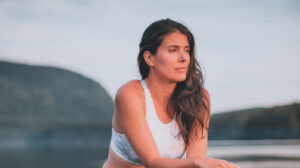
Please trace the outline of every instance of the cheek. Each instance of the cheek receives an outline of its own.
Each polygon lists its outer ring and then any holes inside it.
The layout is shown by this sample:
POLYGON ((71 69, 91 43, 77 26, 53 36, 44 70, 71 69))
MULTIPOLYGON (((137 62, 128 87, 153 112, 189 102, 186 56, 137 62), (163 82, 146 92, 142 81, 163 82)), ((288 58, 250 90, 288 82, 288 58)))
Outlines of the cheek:
POLYGON ((165 72, 170 73, 170 71, 173 71, 175 67, 176 63, 177 60, 169 56, 165 56, 161 58, 158 63, 158 66, 160 70, 165 72))
POLYGON ((190 55, 187 59, 188 65, 190 64, 190 55))

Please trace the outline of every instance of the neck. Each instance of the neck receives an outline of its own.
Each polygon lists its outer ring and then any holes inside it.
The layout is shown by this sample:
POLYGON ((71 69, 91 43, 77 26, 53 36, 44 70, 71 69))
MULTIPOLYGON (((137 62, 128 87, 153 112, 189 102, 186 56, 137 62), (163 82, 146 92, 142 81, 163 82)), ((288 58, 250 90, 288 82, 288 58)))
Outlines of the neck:
POLYGON ((146 79, 146 81, 152 96, 158 104, 165 108, 166 108, 169 100, 174 91, 176 86, 176 82, 173 82, 166 79, 162 79, 155 75, 152 75, 150 72, 149 75, 146 79))

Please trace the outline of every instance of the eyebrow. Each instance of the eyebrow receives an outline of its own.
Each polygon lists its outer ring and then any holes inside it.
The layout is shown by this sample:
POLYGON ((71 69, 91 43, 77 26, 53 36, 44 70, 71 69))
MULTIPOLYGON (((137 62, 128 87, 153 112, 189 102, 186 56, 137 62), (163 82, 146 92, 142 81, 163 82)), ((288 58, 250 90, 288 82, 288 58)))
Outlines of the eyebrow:
MULTIPOLYGON (((165 48, 175 47, 178 48, 180 47, 177 45, 170 45, 165 48)), ((183 48, 190 48, 190 46, 188 45, 183 48)))

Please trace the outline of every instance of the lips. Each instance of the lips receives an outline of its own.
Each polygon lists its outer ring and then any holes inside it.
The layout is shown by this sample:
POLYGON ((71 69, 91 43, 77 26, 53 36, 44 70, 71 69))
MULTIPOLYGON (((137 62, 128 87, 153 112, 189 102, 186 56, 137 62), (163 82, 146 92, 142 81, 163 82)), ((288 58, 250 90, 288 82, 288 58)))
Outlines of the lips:
POLYGON ((183 67, 179 67, 181 68, 176 68, 177 71, 183 71, 183 72, 187 70, 187 68, 183 67))
POLYGON ((188 68, 184 67, 179 67, 181 68, 176 68, 176 70, 186 70, 188 68))

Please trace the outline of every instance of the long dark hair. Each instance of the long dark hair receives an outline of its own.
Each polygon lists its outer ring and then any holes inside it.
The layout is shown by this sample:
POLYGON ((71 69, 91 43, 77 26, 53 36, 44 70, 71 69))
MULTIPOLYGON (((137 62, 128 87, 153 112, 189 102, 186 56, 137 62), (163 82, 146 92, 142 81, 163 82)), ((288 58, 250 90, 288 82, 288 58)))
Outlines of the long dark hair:
MULTIPOLYGON (((174 91, 168 103, 168 106, 172 108, 172 110, 175 114, 175 119, 178 125, 180 131, 180 135, 183 137, 185 144, 189 144, 189 139, 193 125, 197 122, 201 127, 202 137, 203 139, 203 129, 209 129, 209 124, 205 124, 209 118, 210 114, 207 105, 203 102, 206 98, 203 90, 204 86, 204 82, 203 77, 200 66, 196 59, 195 54, 195 43, 194 38, 192 34, 187 27, 182 24, 168 18, 166 19, 158 20, 147 27, 143 34, 141 41, 139 45, 138 64, 140 74, 143 80, 149 75, 149 67, 146 63, 143 57, 143 53, 148 50, 151 54, 155 55, 164 37, 169 34, 173 32, 178 31, 186 35, 190 46, 190 62, 186 78, 186 80, 182 82, 178 82, 174 91)), ((173 115, 167 107, 167 111, 170 117, 173 117, 173 115)), ((198 136, 198 131, 196 135, 198 136)))

